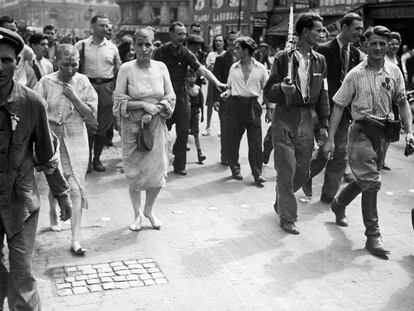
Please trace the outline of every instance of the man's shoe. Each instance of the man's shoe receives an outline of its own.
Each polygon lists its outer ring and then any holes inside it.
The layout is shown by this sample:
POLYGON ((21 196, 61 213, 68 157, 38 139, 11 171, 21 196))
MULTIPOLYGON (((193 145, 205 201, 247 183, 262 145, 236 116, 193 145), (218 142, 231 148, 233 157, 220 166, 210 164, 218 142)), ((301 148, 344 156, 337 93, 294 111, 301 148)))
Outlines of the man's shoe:
POLYGON ((254 177, 254 182, 255 180, 256 185, 263 187, 263 185, 262 184, 267 181, 266 180, 263 176, 258 175, 260 176, 254 177))
POLYGON ((187 173, 186 170, 174 170, 174 173, 178 175, 184 176, 188 174, 187 173))
POLYGON ((206 156, 203 155, 201 151, 202 150, 198 150, 197 154, 198 158, 198 162, 199 164, 203 164, 203 161, 206 160, 206 156))
POLYGON ((389 171, 391 171, 391 168, 388 166, 384 164, 383 163, 382 170, 389 171))
POLYGON ((243 180, 243 176, 239 173, 241 172, 236 172, 238 173, 233 173, 232 176, 233 179, 238 180, 243 180))
POLYGON ((298 235, 299 233, 296 226, 294 222, 288 221, 281 218, 280 221, 280 227, 285 231, 290 234, 298 235))
POLYGON ((209 128, 205 128, 207 129, 203 130, 201 134, 203 135, 201 136, 209 136, 210 134, 210 129, 209 128))
POLYGON ((302 185, 302 189, 304 193, 306 196, 307 197, 313 198, 312 197, 312 184, 311 180, 308 180, 307 182, 302 185))
POLYGON ((327 204, 331 204, 333 202, 334 198, 329 197, 324 194, 322 194, 320 198, 320 201, 323 203, 327 204))
POLYGON ((93 161, 93 169, 99 172, 104 172, 106 169, 102 164, 99 158, 95 158, 93 161))
POLYGON ((334 199, 331 205, 331 209, 334 213, 336 217, 336 224, 339 226, 344 227, 348 227, 348 224, 347 219, 345 213, 345 208, 339 205, 339 204, 336 199, 334 199))
POLYGON ((380 236, 377 237, 373 236, 369 236, 367 239, 365 247, 371 254, 378 256, 384 256, 390 254, 390 251, 385 249, 382 241, 380 236))

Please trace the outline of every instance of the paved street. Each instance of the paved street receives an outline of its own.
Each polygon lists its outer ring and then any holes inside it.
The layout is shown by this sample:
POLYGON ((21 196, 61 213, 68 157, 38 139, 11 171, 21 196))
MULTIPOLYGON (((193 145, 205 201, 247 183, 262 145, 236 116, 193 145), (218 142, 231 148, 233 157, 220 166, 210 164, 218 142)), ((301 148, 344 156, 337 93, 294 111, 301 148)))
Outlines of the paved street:
MULTIPOLYGON (((138 232, 131 232, 128 227, 134 217, 128 194, 127 183, 121 170, 119 136, 115 140, 116 147, 105 148, 103 162, 108 166, 105 174, 94 172, 87 177, 90 208, 84 212, 82 229, 83 245, 89 251, 84 258, 76 258, 69 253, 70 239, 70 225, 64 224, 61 233, 48 232, 48 207, 44 198, 35 253, 35 273, 39 283, 43 307, 45 311, 134 310, 322 310, 414 310, 414 233, 409 219, 414 197, 414 157, 404 158, 402 141, 390 147, 387 162, 393 171, 383 173, 383 186, 378 198, 380 223, 385 245, 392 251, 388 261, 371 256, 364 249, 365 240, 359 197, 348 209, 349 228, 341 228, 335 225, 333 215, 328 206, 319 202, 322 175, 315 179, 314 186, 314 197, 310 203, 299 203, 299 236, 288 235, 281 230, 273 208, 275 177, 272 160, 263 172, 268 181, 263 188, 257 188, 253 183, 247 160, 247 138, 243 139, 241 154, 243 181, 232 180, 228 169, 219 164, 219 140, 217 136, 218 120, 214 113, 212 136, 200 138, 207 158, 204 165, 197 164, 195 146, 191 137, 189 144, 191 150, 188 154, 188 176, 182 177, 171 174, 156 204, 155 211, 164 224, 161 230, 152 230, 149 226, 138 232), (110 290, 67 296, 59 296, 52 275, 56 267, 90 265, 136 260, 152 258, 169 282, 165 284, 110 290)), ((304 194, 298 190, 297 198, 304 194)))

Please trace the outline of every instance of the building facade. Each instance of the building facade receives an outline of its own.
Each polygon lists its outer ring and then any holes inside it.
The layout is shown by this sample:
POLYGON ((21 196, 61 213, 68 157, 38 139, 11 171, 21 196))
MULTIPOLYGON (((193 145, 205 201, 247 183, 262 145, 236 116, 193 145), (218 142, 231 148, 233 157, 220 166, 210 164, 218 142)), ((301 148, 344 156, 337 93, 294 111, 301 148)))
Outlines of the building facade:
POLYGON ((192 21, 191 15, 190 4, 191 1, 181 1, 177 0, 163 1, 118 0, 117 1, 120 7, 120 17, 119 30, 124 33, 133 33, 140 27, 150 26, 156 30, 156 38, 164 42, 169 40, 168 30, 171 23, 175 21, 179 21, 187 24, 192 21))
POLYGON ((90 20, 93 15, 100 14, 108 16, 111 22, 115 25, 120 21, 119 8, 114 0, 4 0, 1 4, 1 15, 11 15, 21 25, 25 25, 30 26, 37 31, 42 31, 44 25, 48 24, 52 24, 58 28, 59 35, 63 36, 69 34, 84 37, 88 35, 90 31, 90 20))
POLYGON ((193 13, 194 11, 193 20, 202 26, 204 40, 211 45, 214 36, 220 34, 226 34, 230 31, 239 31, 243 35, 249 35, 253 32, 252 25, 252 17, 251 13, 255 10, 256 1, 240 0, 196 0, 194 2, 193 13))
POLYGON ((273 5, 268 14, 269 27, 266 33, 266 40, 276 47, 283 48, 286 40, 288 24, 288 12, 291 1, 293 1, 295 9, 295 16, 304 11, 312 11, 321 15, 324 19, 324 25, 330 33, 331 38, 335 37, 340 31, 340 20, 343 15, 349 12, 354 12, 362 16, 364 20, 365 27, 377 25, 383 25, 394 31, 400 32, 402 36, 403 44, 408 44, 410 48, 414 48, 414 39, 411 35, 414 25, 414 0, 274 0, 273 5))

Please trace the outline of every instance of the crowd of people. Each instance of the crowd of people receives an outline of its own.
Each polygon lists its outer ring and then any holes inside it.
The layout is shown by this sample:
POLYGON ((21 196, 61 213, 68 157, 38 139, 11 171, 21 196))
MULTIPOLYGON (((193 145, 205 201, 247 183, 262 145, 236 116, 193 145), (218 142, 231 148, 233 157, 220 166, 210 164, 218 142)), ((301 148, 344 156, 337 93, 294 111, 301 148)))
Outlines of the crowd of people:
POLYGON ((174 173, 180 176, 186 176, 188 135, 194 135, 199 164, 207 159, 201 150, 199 124, 204 118, 204 101, 202 86, 208 80, 206 103, 206 126, 201 135, 209 136, 213 110, 217 110, 220 122, 220 162, 229 168, 233 179, 242 180, 239 157, 241 137, 247 133, 249 163, 255 185, 262 187, 266 180, 262 175, 263 164, 268 163, 272 149, 277 177, 274 208, 280 219, 280 227, 289 234, 300 234, 297 225, 297 204, 294 193, 302 188, 308 198, 312 196, 312 178, 326 168, 320 201, 331 205, 337 226, 347 227, 346 208, 360 192, 367 251, 378 256, 385 256, 390 252, 384 246, 378 225, 377 194, 381 185, 380 177, 389 143, 397 140, 403 122, 407 144, 414 144, 411 112, 405 90, 412 87, 414 58, 405 45, 400 58, 401 35, 382 26, 369 27, 365 32, 362 18, 354 13, 348 13, 341 19, 341 31, 331 40, 321 17, 313 13, 302 13, 295 24, 296 41, 291 49, 281 50, 275 56, 267 43, 257 44, 252 38, 232 32, 212 38, 212 49, 208 53, 198 24, 191 25, 189 35, 183 22, 174 22, 169 27, 170 41, 164 44, 154 41, 154 31, 149 28, 139 29, 134 36, 125 36, 117 46, 111 40, 113 27, 107 17, 98 14, 91 19, 91 36, 82 40, 67 38, 58 44, 54 25, 45 25, 43 34, 33 33, 25 43, 19 34, 16 22, 9 16, 0 17, 0 180, 0 311, 6 297, 11 310, 40 310, 39 298, 31 266, 40 201, 35 179, 36 174, 44 174, 49 185, 50 227, 53 232, 61 229, 60 221, 71 220, 72 237, 70 249, 75 256, 84 256, 87 251, 82 245, 80 233, 82 210, 88 207, 85 182, 85 175, 90 171, 103 172, 107 169, 100 159, 105 145, 111 144, 114 128, 119 131, 121 138, 123 169, 128 182, 134 218, 128 229, 135 231, 140 230, 145 217, 156 230, 163 225, 154 212, 155 201, 165 184, 170 162, 174 173), (262 108, 266 108, 265 120, 272 123, 262 142, 262 108), (348 168, 352 173, 352 179, 338 195, 341 181, 348 168), (4 263, 4 237, 9 249, 9 270, 4 263), (169 133, 175 124, 176 138, 172 148, 169 133), (141 208, 141 194, 145 190, 145 204, 141 208), (55 209, 59 204, 60 218, 55 209))

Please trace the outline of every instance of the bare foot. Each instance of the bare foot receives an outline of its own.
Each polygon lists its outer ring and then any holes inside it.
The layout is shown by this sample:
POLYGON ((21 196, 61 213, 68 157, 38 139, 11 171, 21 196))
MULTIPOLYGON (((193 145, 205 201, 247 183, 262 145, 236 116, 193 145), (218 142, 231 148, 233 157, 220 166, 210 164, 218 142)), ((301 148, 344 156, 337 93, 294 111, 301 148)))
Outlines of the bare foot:
POLYGON ((151 226, 155 229, 160 229, 162 225, 162 223, 157 217, 152 214, 148 215, 149 214, 144 214, 145 217, 150 220, 151 226))
POLYGON ((134 223, 129 226, 129 229, 132 231, 139 231, 142 227, 142 215, 140 215, 135 221, 134 223))

